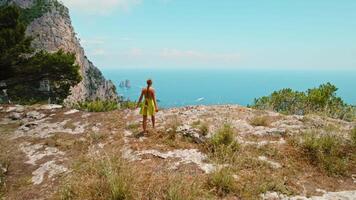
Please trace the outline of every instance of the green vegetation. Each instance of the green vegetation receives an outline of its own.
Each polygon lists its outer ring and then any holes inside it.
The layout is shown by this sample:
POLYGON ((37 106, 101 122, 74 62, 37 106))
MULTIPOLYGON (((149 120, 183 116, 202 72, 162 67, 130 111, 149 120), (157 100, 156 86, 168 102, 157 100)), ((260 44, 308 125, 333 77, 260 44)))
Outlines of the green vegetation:
POLYGON ((235 136, 236 136, 235 132, 232 127, 228 125, 224 125, 221 129, 217 130, 219 131, 213 135, 208 142, 208 148, 211 153, 211 157, 220 163, 226 163, 230 161, 231 159, 235 159, 236 158, 236 154, 239 150, 240 149, 240 145, 236 140, 235 136))
POLYGON ((111 111, 119 109, 132 109, 136 108, 136 102, 128 101, 123 101, 118 103, 117 101, 105 100, 97 100, 93 101, 90 101, 78 102, 76 105, 72 106, 80 110, 84 110, 90 112, 104 112, 111 111))
POLYGON ((33 4, 30 8, 22 9, 21 15, 20 18, 25 24, 30 24, 33 20, 42 16, 46 13, 50 11, 54 8, 55 9, 62 15, 64 15, 69 12, 68 11, 67 8, 57 1, 53 1, 49 2, 45 0, 35 0, 33 4))
POLYGON ((105 112, 115 110, 119 108, 118 103, 114 101, 107 101, 98 100, 94 101, 90 101, 82 102, 78 102, 78 104, 73 107, 76 107, 77 109, 84 110, 90 112, 105 112))
POLYGON ((352 145, 343 138, 335 134, 328 132, 327 134, 316 131, 305 132, 302 136, 296 136, 296 138, 292 139, 291 143, 300 150, 303 155, 310 161, 310 163, 324 170, 329 175, 346 175, 349 168, 352 162, 350 160, 355 149, 352 145))
POLYGON ((354 106, 348 105, 339 97, 336 96, 337 88, 333 85, 329 83, 321 85, 317 88, 309 89, 305 92, 294 91, 288 88, 273 92, 270 96, 265 96, 254 100, 254 103, 251 107, 259 109, 267 109, 272 110, 283 113, 290 114, 306 114, 315 113, 324 114, 330 117, 335 118, 351 121, 356 118, 356 109, 354 106))
POLYGON ((56 103, 60 103, 70 94, 70 87, 78 84, 81 80, 79 72, 79 66, 74 64, 75 60, 74 54, 59 51, 55 53, 50 53, 42 51, 35 53, 31 46, 32 38, 25 37, 25 26, 20 19, 22 10, 14 6, 2 6, 0 9, 0 82, 6 83, 0 87, 1 90, 6 89, 11 100, 16 103, 20 103, 24 104, 45 101, 49 98, 56 103), (40 85, 41 81, 46 81, 50 87, 46 87, 40 91, 40 85))
POLYGON ((137 103, 133 101, 122 101, 124 102, 120 102, 119 105, 120 109, 135 109, 136 107, 136 105, 137 103))
POLYGON ((223 168, 219 170, 218 170, 211 174, 208 181, 208 185, 214 189, 216 193, 220 196, 224 196, 235 191, 236 191, 236 181, 233 176, 231 169, 227 168, 223 168))
POLYGON ((104 157, 99 159, 84 159, 77 163, 74 169, 72 176, 66 179, 70 181, 63 186, 58 195, 61 200, 83 199, 94 200, 119 200, 134 199, 134 190, 133 173, 127 163, 123 159, 114 157, 104 157))

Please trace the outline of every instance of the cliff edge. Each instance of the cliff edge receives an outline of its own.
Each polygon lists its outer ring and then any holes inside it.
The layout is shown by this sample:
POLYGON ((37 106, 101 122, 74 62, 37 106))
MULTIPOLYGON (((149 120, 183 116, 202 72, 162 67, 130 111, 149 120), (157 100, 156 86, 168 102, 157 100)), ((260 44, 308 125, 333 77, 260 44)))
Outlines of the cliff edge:
POLYGON ((36 50, 45 50, 49 52, 55 52, 61 49, 67 52, 75 53, 76 57, 76 62, 80 67, 80 73, 83 79, 79 84, 71 89, 71 94, 65 101, 66 104, 71 104, 80 101, 100 99, 103 100, 117 100, 117 95, 115 85, 110 80, 106 80, 98 68, 87 58, 71 23, 71 19, 67 8, 56 0, 0 0, 0 4, 14 4, 24 9, 30 15, 24 20, 28 21, 26 34, 34 38, 32 45, 36 50))

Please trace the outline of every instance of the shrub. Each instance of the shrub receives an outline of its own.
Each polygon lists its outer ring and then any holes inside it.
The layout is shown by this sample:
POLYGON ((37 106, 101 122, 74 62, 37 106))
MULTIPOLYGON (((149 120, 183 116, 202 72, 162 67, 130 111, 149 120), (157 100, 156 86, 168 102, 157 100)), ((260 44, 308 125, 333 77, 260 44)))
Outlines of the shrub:
POLYGON ((114 110, 118 109, 118 103, 114 101, 107 101, 95 100, 97 101, 83 102, 79 102, 75 107, 78 109, 84 110, 90 112, 105 112, 114 110))
POLYGON ((223 196, 228 194, 234 192, 236 185, 232 172, 229 168, 223 168, 221 169, 216 171, 211 174, 208 181, 208 185, 214 189, 218 195, 223 196))
POLYGON ((138 103, 131 101, 124 101, 119 103, 119 108, 122 109, 134 109, 136 108, 136 104, 138 103))
POLYGON ((337 88, 333 85, 329 83, 320 85, 318 88, 309 89, 305 92, 293 91, 292 89, 288 88, 273 92, 271 95, 262 97, 254 100, 252 108, 261 109, 268 109, 287 114, 297 114, 302 115, 312 113, 321 113, 333 118, 337 118, 350 121, 354 120, 356 115, 356 110, 354 106, 348 105, 339 97, 336 96, 337 88))
POLYGON ((208 142, 208 147, 211 153, 212 153, 211 156, 221 163, 224 163, 228 161, 231 161, 236 158, 235 154, 240 148, 240 144, 236 141, 235 137, 235 133, 232 127, 228 125, 224 125, 221 129, 219 129, 217 133, 212 136, 208 142))
POLYGON ((299 147, 303 154, 308 158, 311 163, 323 169, 330 175, 345 175, 347 168, 349 156, 345 151, 348 147, 345 146, 343 139, 337 136, 331 134, 321 135, 316 132, 308 132, 303 135, 299 140, 295 140, 294 143, 297 147, 299 147))
POLYGON ((230 125, 225 125, 220 129, 219 129, 217 133, 213 135, 213 136, 210 140, 211 145, 216 146, 220 146, 224 145, 227 146, 232 144, 235 140, 235 133, 233 129, 230 125))
POLYGON ((257 116, 253 118, 252 118, 250 122, 251 125, 256 126, 269 126, 269 120, 268 116, 257 116))

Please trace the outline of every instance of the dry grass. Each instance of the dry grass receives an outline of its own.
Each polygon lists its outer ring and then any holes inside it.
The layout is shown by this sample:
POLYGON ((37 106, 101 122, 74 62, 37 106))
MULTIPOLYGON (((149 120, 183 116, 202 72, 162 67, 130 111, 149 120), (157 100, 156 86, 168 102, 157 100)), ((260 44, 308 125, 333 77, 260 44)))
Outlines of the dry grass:
POLYGON ((229 168, 223 168, 221 169, 216 171, 210 175, 208 182, 209 187, 211 187, 214 192, 219 196, 225 196, 232 193, 236 192, 237 189, 236 184, 236 180, 234 179, 232 170, 229 168))
POLYGON ((91 133, 90 134, 90 140, 91 144, 95 144, 99 143, 99 142, 104 140, 107 136, 107 135, 101 132, 93 132, 91 133))
POLYGON ((106 200, 108 199, 115 200, 134 199, 135 184, 134 179, 134 174, 129 165, 122 159, 118 157, 108 156, 104 156, 100 158, 83 158, 74 165, 72 174, 68 177, 66 177, 67 182, 61 188, 56 198, 63 200, 77 199, 98 200, 106 200))
POLYGON ((269 116, 257 116, 253 117, 250 121, 250 124, 254 126, 269 126, 271 122, 271 120, 269 116))
POLYGON ((175 147, 177 146, 176 143, 177 143, 176 141, 179 136, 177 131, 178 127, 182 125, 182 123, 178 117, 179 116, 174 115, 170 117, 169 117, 166 122, 165 127, 165 132, 164 143, 169 146, 171 147, 175 147))
POLYGON ((140 128, 141 127, 141 123, 132 123, 128 125, 127 126, 126 128, 130 130, 136 130, 140 128))
POLYGON ((199 130, 199 134, 204 135, 202 136, 206 136, 209 132, 209 124, 206 122, 202 122, 201 120, 197 120, 199 121, 196 121, 192 123, 192 127, 197 129, 199 130))
POLYGON ((190 200, 203 199, 207 199, 210 195, 208 191, 204 188, 204 180, 203 182, 197 178, 193 178, 185 176, 173 176, 168 180, 167 187, 164 191, 164 199, 171 200, 190 200))
POLYGON ((350 133, 351 143, 354 148, 356 148, 356 127, 354 127, 352 131, 350 133))

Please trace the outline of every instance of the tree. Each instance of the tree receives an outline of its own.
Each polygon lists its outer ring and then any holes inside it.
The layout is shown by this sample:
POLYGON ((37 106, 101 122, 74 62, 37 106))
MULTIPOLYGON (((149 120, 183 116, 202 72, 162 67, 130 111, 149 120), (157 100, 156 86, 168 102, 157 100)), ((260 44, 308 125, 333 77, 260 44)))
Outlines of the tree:
POLYGON ((69 94, 71 86, 78 84, 81 80, 79 72, 79 66, 75 64, 75 55, 71 53, 66 53, 61 50, 55 53, 50 53, 43 51, 35 53, 31 46, 31 38, 25 36, 25 27, 19 19, 21 9, 13 6, 5 6, 0 9, 0 57, 0 81, 7 83, 0 87, 0 89, 7 89, 10 97, 13 101, 17 101, 22 103, 29 102, 36 102, 45 100, 49 97, 55 99, 59 102, 63 101, 69 94), (44 92, 39 90, 40 81, 48 79, 51 88, 50 92, 44 92))
POLYGON ((15 76, 14 71, 17 67, 18 68, 22 61, 25 60, 24 55, 32 52, 31 45, 32 38, 25 36, 25 32, 26 28, 24 24, 19 21, 20 11, 17 7, 13 6, 4 6, 0 8, 0 82, 15 76))
POLYGON ((342 119, 346 120, 351 121, 356 117, 356 110, 354 106, 348 105, 339 97, 336 96, 337 87, 330 83, 326 83, 321 85, 317 88, 308 89, 306 92, 302 92, 294 91, 289 88, 273 92, 271 95, 258 98, 254 100, 253 108, 262 109, 268 109, 283 113, 290 114, 295 114, 322 113, 330 117, 342 119))

